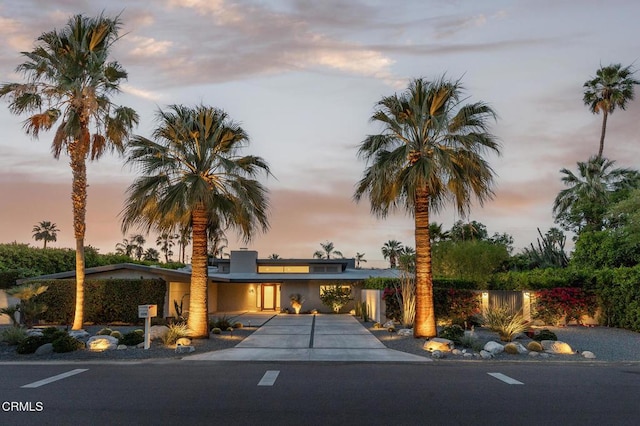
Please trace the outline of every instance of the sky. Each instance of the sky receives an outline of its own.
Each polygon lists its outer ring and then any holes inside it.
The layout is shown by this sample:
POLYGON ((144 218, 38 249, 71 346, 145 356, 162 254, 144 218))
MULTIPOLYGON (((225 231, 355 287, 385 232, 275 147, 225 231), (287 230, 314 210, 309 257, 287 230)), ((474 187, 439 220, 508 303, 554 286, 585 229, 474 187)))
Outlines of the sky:
MULTIPOLYGON (((63 27, 73 14, 121 16, 121 39, 113 47, 112 58, 120 62, 130 75, 113 102, 134 108, 142 119, 134 133, 148 137, 154 129, 156 112, 174 103, 192 106, 203 104, 222 108, 249 133, 251 143, 245 154, 260 155, 269 163, 273 176, 263 180, 270 192, 270 229, 246 244, 230 233, 228 251, 246 247, 265 257, 276 252, 282 258, 310 257, 328 240, 348 258, 364 252, 367 267, 386 267, 380 247, 392 238, 413 247, 413 218, 400 210, 383 220, 370 215, 368 201, 353 202, 354 188, 367 165, 357 157, 357 146, 368 135, 382 130, 370 121, 377 100, 404 90, 411 78, 435 79, 441 76, 462 80, 469 102, 484 101, 495 109, 499 117, 490 130, 501 141, 502 155, 486 157, 496 173, 495 198, 482 206, 474 205, 468 218, 485 224, 490 234, 506 232, 514 237, 516 252, 536 241, 538 227, 544 232, 554 225, 551 204, 562 187, 560 168, 576 169, 576 161, 585 161, 598 150, 601 120, 582 103, 583 85, 601 65, 617 63, 639 67, 640 39, 634 35, 640 3, 626 0, 525 1, 359 0, 156 0, 152 1, 96 0, 10 0, 0 3, 0 83, 23 82, 15 67, 25 60, 20 51, 31 51, 39 34, 63 27)), ((43 220, 52 221, 61 229, 53 247, 74 247, 70 194, 71 174, 66 156, 55 161, 50 152, 52 131, 32 140, 22 129, 23 116, 9 114, 6 99, 0 99, 0 243, 17 242, 40 246, 32 237, 32 227, 43 220)), ((137 175, 118 155, 108 155, 88 165, 88 199, 86 243, 107 254, 124 238, 119 225, 126 189, 137 175)), ((618 110, 609 118, 604 155, 621 167, 639 167, 640 101, 636 99, 624 111, 618 110)), ((431 217, 447 229, 461 217, 447 207, 431 217)), ((148 236, 147 247, 155 247, 155 235, 148 236)))

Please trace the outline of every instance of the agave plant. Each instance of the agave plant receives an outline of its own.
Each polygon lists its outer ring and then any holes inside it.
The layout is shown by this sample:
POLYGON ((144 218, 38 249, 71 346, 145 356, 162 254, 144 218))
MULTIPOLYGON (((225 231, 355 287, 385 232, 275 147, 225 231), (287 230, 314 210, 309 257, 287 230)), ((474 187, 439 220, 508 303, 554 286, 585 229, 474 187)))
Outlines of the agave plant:
POLYGON ((507 342, 512 341, 518 334, 522 333, 528 329, 528 325, 521 314, 512 312, 508 307, 501 307, 497 308, 490 308, 484 315, 484 324, 493 331, 498 332, 501 340, 507 342))

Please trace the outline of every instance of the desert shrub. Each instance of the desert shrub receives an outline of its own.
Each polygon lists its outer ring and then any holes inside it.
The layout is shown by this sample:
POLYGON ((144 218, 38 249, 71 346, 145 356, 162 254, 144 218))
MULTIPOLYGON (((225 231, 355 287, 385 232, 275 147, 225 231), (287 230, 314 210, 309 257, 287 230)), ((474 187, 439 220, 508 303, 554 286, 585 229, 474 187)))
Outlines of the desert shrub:
POLYGON ((326 286, 321 289, 320 299, 324 305, 330 307, 334 313, 339 313, 340 309, 354 299, 351 296, 351 288, 336 284, 334 285, 326 286))
POLYGON ((538 333, 537 333, 533 336, 533 340, 539 342, 543 340, 552 340, 557 341, 557 335, 551 331, 547 329, 543 329, 538 333))
POLYGON ((215 334, 221 334, 222 331, 221 328, 215 327, 212 329, 212 333, 215 334))
POLYGON ((41 336, 29 336, 23 340, 17 345, 16 352, 19 354, 33 354, 37 349, 39 347, 44 344, 49 343, 45 337, 41 336))
POLYGON ((185 323, 175 323, 168 326, 169 330, 162 338, 164 344, 167 346, 175 345, 178 339, 183 337, 187 337, 189 334, 189 329, 185 323))
MULTIPOLYGON (((402 314, 400 297, 401 297, 397 288, 392 287, 390 288, 385 288, 382 295, 382 298, 385 304, 385 313, 386 317, 394 321, 400 322, 402 318, 402 314)), ((399 279, 398 282, 399 285, 399 279)))
POLYGON ((111 335, 113 332, 113 330, 109 328, 104 328, 100 330, 95 334, 98 335, 111 335))
POLYGON ((213 319, 210 323, 210 328, 214 328, 227 329, 235 326, 236 322, 234 321, 230 318, 225 315, 221 317, 213 319))
POLYGON ((58 338, 69 334, 64 330, 60 329, 56 327, 48 327, 42 330, 43 337, 46 341, 46 343, 51 343, 58 338))
POLYGON ((434 307, 437 319, 453 324, 457 324, 465 328, 469 328, 474 325, 479 325, 477 317, 480 312, 480 301, 477 293, 471 290, 461 289, 446 289, 436 288, 434 291, 434 307))
POLYGON ((467 335, 463 334, 460 338, 459 345, 464 348, 469 348, 476 352, 480 352, 483 348, 482 342, 476 337, 472 335, 467 335))
POLYGON ((535 341, 531 341, 527 346, 527 348, 529 351, 536 352, 541 352, 544 350, 542 346, 539 342, 535 341))
POLYGON ((118 338, 116 339, 121 339, 123 336, 121 332, 117 330, 113 330, 110 335, 113 337, 118 338))
POLYGON ((456 343, 459 343, 461 338, 464 336, 464 331, 462 327, 456 324, 445 327, 438 333, 439 337, 443 338, 448 339, 456 343))
POLYGON ((119 339, 119 343, 128 346, 135 346, 143 342, 144 342, 144 330, 141 334, 137 332, 138 330, 126 333, 119 339))
POLYGON ((144 336, 144 332, 145 334, 144 330, 140 329, 137 329, 133 331, 133 332, 138 334, 144 336))
POLYGON ((512 342, 508 343, 504 346, 504 352, 508 354, 515 355, 517 355, 519 352, 517 346, 512 342))
POLYGON ((3 329, 0 333, 0 341, 4 342, 10 345, 17 345, 24 340, 28 336, 25 329, 20 327, 12 327, 14 326, 3 329))
POLYGON ((56 338, 52 343, 53 351, 57 353, 63 353, 72 352, 83 347, 85 345, 76 339, 65 332, 64 334, 56 338))
POLYGON ((493 331, 498 332, 501 340, 508 342, 512 341, 514 337, 528 329, 528 324, 524 320, 521 314, 512 312, 508 307, 501 307, 499 308, 492 308, 487 311, 484 316, 485 325, 493 331))
POLYGON ((243 324, 240 322, 236 322, 235 324, 234 322, 233 328, 237 328, 238 329, 243 328, 243 324))

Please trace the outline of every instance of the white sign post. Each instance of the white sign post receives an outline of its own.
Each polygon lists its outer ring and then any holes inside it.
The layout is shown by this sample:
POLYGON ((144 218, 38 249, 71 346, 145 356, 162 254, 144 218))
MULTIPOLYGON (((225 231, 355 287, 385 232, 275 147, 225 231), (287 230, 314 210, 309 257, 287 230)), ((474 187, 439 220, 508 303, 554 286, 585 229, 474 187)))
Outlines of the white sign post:
POLYGON ((145 318, 145 325, 144 348, 146 350, 148 350, 150 346, 150 334, 151 318, 152 318, 157 316, 157 305, 138 305, 138 314, 139 318, 145 318))

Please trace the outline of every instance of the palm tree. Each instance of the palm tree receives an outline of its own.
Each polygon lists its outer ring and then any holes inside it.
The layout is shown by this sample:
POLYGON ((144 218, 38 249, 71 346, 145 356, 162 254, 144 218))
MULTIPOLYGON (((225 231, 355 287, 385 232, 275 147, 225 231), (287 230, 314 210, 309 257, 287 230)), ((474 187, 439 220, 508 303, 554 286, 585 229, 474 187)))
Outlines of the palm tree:
POLYGON ((583 101, 593 114, 598 114, 602 112, 603 117, 598 155, 600 158, 603 153, 605 136, 607 124, 608 115, 613 113, 617 106, 625 111, 627 102, 634 99, 634 85, 640 84, 640 81, 633 78, 634 71, 628 66, 623 68, 621 64, 612 64, 598 69, 595 77, 584 83, 584 92, 583 101))
POLYGON ((156 262, 160 260, 159 259, 160 254, 156 249, 152 248, 147 248, 149 249, 146 249, 143 255, 143 260, 148 261, 156 262))
POLYGON ((133 253, 138 261, 140 261, 144 254, 144 244, 147 242, 143 235, 139 234, 130 235, 131 243, 133 246, 133 253))
POLYGON ((403 247, 402 243, 396 240, 388 240, 383 246, 381 250, 383 255, 384 259, 388 259, 390 263, 390 268, 396 268, 397 264, 397 260, 401 251, 403 247))
POLYGON ((461 216, 466 216, 474 196, 481 204, 492 196, 493 170, 481 156, 485 151, 500 152, 496 138, 488 132, 488 123, 496 117, 492 108, 481 102, 464 104, 463 89, 460 81, 448 81, 443 78, 433 81, 413 79, 404 93, 383 98, 378 104, 371 120, 384 126, 382 133, 368 136, 360 145, 358 155, 368 162, 363 177, 358 183, 354 197, 357 202, 366 194, 369 198, 372 213, 385 218, 390 211, 402 207, 413 215, 415 224, 416 274, 416 318, 414 332, 415 337, 432 337, 437 335, 434 309, 429 226, 430 209, 437 211, 447 201, 453 201, 461 216))
POLYGON ((116 254, 123 255, 130 257, 132 257, 135 247, 135 245, 128 241, 125 237, 121 243, 117 243, 115 247, 116 251, 116 254))
POLYGON ((138 115, 130 108, 115 106, 109 96, 119 93, 119 83, 127 77, 127 73, 118 62, 108 61, 111 48, 119 38, 118 32, 121 25, 119 17, 109 18, 102 15, 93 18, 77 15, 72 17, 62 29, 44 33, 37 39, 34 51, 21 53, 28 59, 17 67, 17 71, 25 75, 27 83, 8 83, 0 87, 0 97, 8 96, 10 100, 9 109, 14 114, 31 114, 24 122, 25 132, 37 139, 40 131, 49 130, 59 121, 52 144, 52 153, 58 159, 63 151, 69 155, 72 172, 72 195, 74 234, 76 242, 76 296, 73 329, 82 329, 84 314, 84 271, 85 267, 84 244, 86 225, 86 204, 87 194, 86 159, 97 160, 107 151, 116 150, 120 152, 132 129, 138 122, 138 115))
POLYGON ((335 249, 333 242, 328 241, 324 243, 320 243, 322 250, 315 251, 313 256, 314 258, 323 259, 331 259, 332 255, 342 258, 344 257, 342 253, 335 249))
POLYGON ((191 230, 188 226, 184 226, 180 228, 178 235, 178 242, 180 262, 185 263, 185 255, 186 247, 191 241, 191 230))
POLYGON ((415 249, 412 247, 405 246, 399 251, 398 260, 399 267, 402 271, 409 272, 415 272, 415 249))
POLYGON ((360 263, 366 263, 367 261, 368 260, 364 259, 365 253, 361 253, 357 252, 355 257, 356 269, 359 269, 360 267, 360 263))
POLYGON ((216 222, 210 224, 208 232, 209 237, 209 254, 214 258, 223 258, 224 254, 224 249, 228 247, 228 240, 225 233, 223 229, 220 228, 220 224, 216 222))
POLYGON ((130 144, 128 162, 138 166, 142 173, 127 190, 128 199, 122 212, 124 230, 135 225, 168 233, 177 226, 189 225, 192 230, 192 267, 188 327, 192 336, 198 338, 208 338, 208 300, 207 235, 213 223, 220 223, 219 229, 236 228, 247 243, 258 229, 268 229, 267 211, 268 207, 267 189, 254 178, 263 173, 270 174, 268 165, 262 158, 255 156, 240 156, 240 150, 249 144, 249 136, 220 109, 202 105, 192 108, 180 105, 171 105, 168 110, 157 112, 158 126, 153 133, 154 141, 141 136, 134 137, 130 144))
POLYGON ((442 224, 435 222, 431 222, 429 226, 429 232, 430 238, 432 243, 437 242, 444 241, 450 238, 450 231, 443 231, 442 224))
POLYGON ((280 259, 280 256, 278 254, 274 253, 270 255, 269 254, 268 259, 275 260, 280 259))
POLYGON ((598 231, 602 229, 609 202, 612 194, 619 190, 638 187, 639 181, 639 175, 637 171, 625 168, 614 168, 615 162, 599 156, 593 156, 586 162, 577 162, 578 171, 577 175, 565 168, 560 171, 563 175, 561 179, 567 188, 559 192, 553 204, 553 213, 556 219, 565 229, 574 231, 578 234, 582 231, 598 231))
POLYGON ((173 254, 172 248, 174 245, 174 241, 178 236, 173 234, 169 232, 162 232, 160 236, 157 237, 156 242, 156 246, 160 246, 160 250, 164 255, 166 263, 169 263, 173 254))
POLYGON ((44 242, 43 248, 46 249, 47 245, 47 242, 53 242, 57 241, 57 234, 60 230, 58 229, 56 224, 49 221, 42 221, 35 225, 32 230, 33 234, 33 238, 37 241, 43 240, 44 242))

